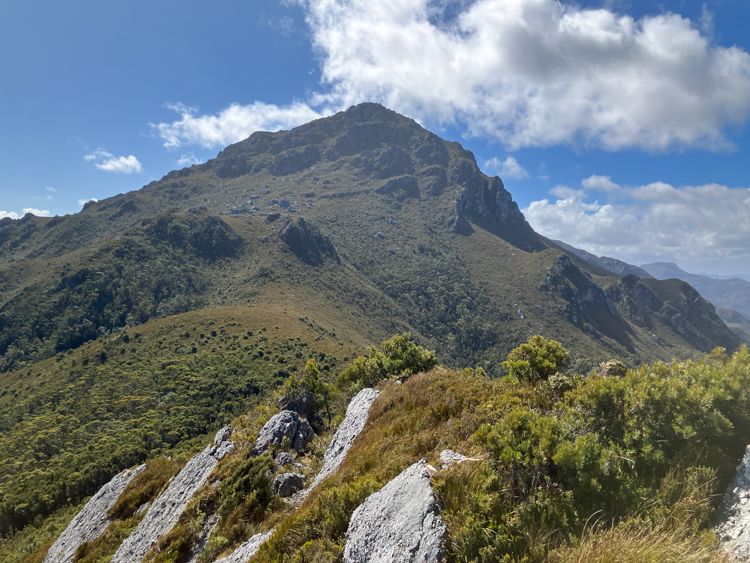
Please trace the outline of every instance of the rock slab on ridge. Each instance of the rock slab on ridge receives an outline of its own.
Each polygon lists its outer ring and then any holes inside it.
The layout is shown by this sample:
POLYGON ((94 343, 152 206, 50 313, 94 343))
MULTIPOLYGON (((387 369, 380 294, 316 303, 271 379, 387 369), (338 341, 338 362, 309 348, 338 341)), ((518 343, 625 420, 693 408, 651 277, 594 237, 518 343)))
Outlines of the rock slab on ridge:
POLYGON ((379 391, 372 389, 362 389, 350 402, 347 408, 345 419, 339 427, 324 455, 323 466, 308 490, 313 488, 331 474, 336 471, 343 461, 356 438, 364 427, 367 421, 371 405, 379 395, 379 391))
POLYGON ((732 557, 738 561, 748 561, 750 557, 750 447, 749 445, 735 476, 725 492, 719 511, 719 522, 714 531, 721 542, 725 551, 732 557))
POLYGON ((111 563, 139 563, 158 540, 172 529, 185 509, 189 500, 207 481, 218 461, 233 449, 233 444, 229 440, 217 441, 229 436, 232 430, 225 427, 218 432, 213 443, 192 458, 170 483, 166 490, 160 494, 149 508, 144 518, 135 529, 123 542, 113 556, 111 563))
POLYGON ((445 553, 441 544, 447 530, 439 515, 440 507, 432 489, 430 475, 423 460, 406 469, 379 491, 370 496, 353 513, 349 525, 343 563, 437 563, 445 560, 445 553))
POLYGON ((49 550, 43 563, 66 563, 72 561, 80 545, 99 537, 106 529, 109 524, 108 513, 132 479, 144 469, 145 464, 134 469, 124 470, 106 484, 89 500, 81 511, 75 517, 49 550))
POLYGON ((241 545, 230 555, 224 558, 218 559, 213 563, 247 563, 257 552, 264 543, 270 538, 274 531, 273 529, 271 531, 254 535, 241 545))

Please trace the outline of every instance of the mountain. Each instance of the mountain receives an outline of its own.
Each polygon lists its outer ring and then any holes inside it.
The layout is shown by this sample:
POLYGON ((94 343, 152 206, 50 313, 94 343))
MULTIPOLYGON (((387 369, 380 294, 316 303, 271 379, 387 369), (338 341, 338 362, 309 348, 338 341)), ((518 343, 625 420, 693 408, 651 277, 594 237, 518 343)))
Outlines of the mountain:
MULTIPOLYGON (((286 132, 258 133, 225 149, 214 160, 173 172, 135 192, 88 204, 74 216, 0 220, 0 370, 16 369, 73 348, 95 337, 162 316, 216 306, 246 306, 288 296, 304 313, 312 302, 325 302, 327 311, 316 319, 359 343, 378 341, 395 332, 408 329, 437 350, 442 360, 455 365, 480 365, 495 374, 500 359, 529 334, 539 332, 558 339, 592 364, 616 355, 629 363, 685 356, 721 345, 731 349, 738 343, 731 333, 718 328, 709 336, 687 320, 686 300, 658 303, 613 274, 563 252, 531 229, 499 178, 483 176, 470 152, 425 130, 415 122, 375 104, 364 104, 286 132)), ((720 323, 709 306, 697 304, 707 323, 720 323)))
POLYGON ((581 258, 606 270, 623 276, 632 274, 644 279, 654 277, 643 269, 614 258, 597 256, 582 249, 577 248, 558 240, 553 240, 552 242, 581 258))
POLYGON ((87 204, 80 213, 65 217, 0 219, 0 535, 18 530, 83 500, 118 472, 148 458, 187 451, 220 427, 267 400, 277 387, 314 358, 328 384, 355 355, 397 333, 410 332, 419 343, 436 351, 439 363, 459 369, 480 368, 493 379, 505 374, 502 364, 510 351, 536 333, 561 342, 572 353, 574 368, 583 373, 614 357, 633 367, 656 360, 696 358, 718 346, 734 351, 741 343, 716 314, 716 309, 685 282, 620 276, 588 262, 534 232, 500 179, 482 174, 473 155, 458 144, 442 140, 413 121, 376 104, 363 104, 288 131, 260 132, 221 151, 214 160, 170 173, 137 191, 87 204))
POLYGON ((750 282, 739 278, 721 279, 714 279, 707 276, 688 273, 679 268, 675 263, 657 262, 640 266, 658 279, 662 280, 672 278, 680 279, 690 284, 704 297, 718 307, 734 309, 746 317, 750 316, 750 282))

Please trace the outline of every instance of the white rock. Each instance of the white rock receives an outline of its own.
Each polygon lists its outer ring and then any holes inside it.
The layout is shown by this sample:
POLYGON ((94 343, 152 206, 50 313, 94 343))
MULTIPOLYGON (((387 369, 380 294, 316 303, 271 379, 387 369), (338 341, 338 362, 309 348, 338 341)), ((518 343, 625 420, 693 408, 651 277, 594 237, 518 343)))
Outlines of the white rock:
POLYGON ((75 517, 49 550, 43 563, 64 563, 71 562, 76 553, 79 546, 100 536, 105 531, 109 524, 108 513, 132 479, 144 469, 145 465, 141 465, 134 469, 121 472, 105 485, 89 500, 81 511, 75 517))

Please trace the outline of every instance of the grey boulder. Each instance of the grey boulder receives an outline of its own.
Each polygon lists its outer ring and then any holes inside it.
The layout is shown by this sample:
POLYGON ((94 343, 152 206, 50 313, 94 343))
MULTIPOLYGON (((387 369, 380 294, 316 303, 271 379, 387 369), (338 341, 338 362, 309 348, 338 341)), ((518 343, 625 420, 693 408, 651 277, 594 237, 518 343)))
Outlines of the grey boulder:
POLYGON ((273 444, 281 444, 284 438, 288 438, 290 444, 293 449, 297 451, 305 450, 307 446, 312 440, 314 436, 314 432, 309 424, 306 420, 300 418, 296 412, 287 410, 279 413, 271 418, 264 426, 260 432, 256 441, 253 451, 253 455, 259 455, 266 451, 273 444))
POLYGON ((279 496, 284 498, 289 497, 304 487, 305 481, 304 476, 298 473, 285 473, 276 476, 272 484, 273 491, 279 496))
POLYGON ((446 561, 442 543, 447 530, 439 515, 440 507, 431 487, 430 473, 423 460, 406 469, 379 491, 370 496, 353 513, 349 525, 343 563, 434 563, 446 561))

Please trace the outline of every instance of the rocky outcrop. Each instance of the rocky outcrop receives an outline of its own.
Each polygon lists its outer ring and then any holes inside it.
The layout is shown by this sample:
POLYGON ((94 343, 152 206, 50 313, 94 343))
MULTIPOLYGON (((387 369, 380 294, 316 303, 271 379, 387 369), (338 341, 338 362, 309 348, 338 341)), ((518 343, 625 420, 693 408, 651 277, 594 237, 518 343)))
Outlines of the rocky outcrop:
POLYGON ((285 437, 287 438, 291 447, 297 451, 301 451, 305 449, 314 436, 314 432, 307 421, 300 418, 296 412, 290 411, 282 411, 270 419, 261 430, 257 438, 253 451, 253 455, 259 455, 266 451, 273 444, 281 444, 285 437))
POLYGON ((537 236, 528 223, 510 194, 505 188, 500 178, 496 176, 488 179, 480 172, 475 162, 463 159, 451 172, 451 181, 462 187, 455 204, 456 215, 453 228, 454 232, 460 232, 463 225, 462 218, 466 216, 489 225, 496 225, 500 227, 511 227, 516 230, 521 237, 536 242, 537 236))
POLYGON ((304 147, 290 149, 276 155, 273 163, 269 169, 270 174, 277 176, 282 175, 287 175, 304 169, 314 165, 322 159, 318 147, 308 145, 304 147))
POLYGON ((256 534, 238 547, 230 556, 216 560, 214 563, 247 563, 257 552, 260 548, 272 535, 274 530, 269 531, 270 532, 256 534))
POLYGON ((286 395, 280 399, 279 404, 280 410, 288 410, 293 411, 303 416, 307 417, 313 414, 314 410, 315 396, 309 391, 306 390, 293 395, 286 395))
POLYGON ((349 403, 344 421, 340 425, 324 455, 323 466, 308 490, 313 488, 338 469, 345 458, 354 441, 364 427, 367 421, 371 405, 379 395, 379 391, 372 389, 363 389, 349 403))
POLYGON ((231 429, 225 427, 217 433, 213 443, 200 453, 193 457, 171 482, 165 491, 161 493, 149 508, 144 518, 131 534, 125 539, 112 558, 111 563, 139 563, 157 541, 161 537, 170 531, 185 509, 189 500, 207 481, 218 461, 233 449, 233 443, 226 440, 231 433, 231 429))
POLYGON ((376 190, 377 193, 386 195, 387 194, 393 194, 399 196, 419 197, 420 193, 417 181, 413 176, 407 175, 396 178, 390 180, 385 184, 376 190))
POLYGON ((308 224, 301 215, 296 221, 290 220, 279 230, 279 235, 297 257, 301 260, 312 265, 321 263, 324 258, 330 258, 338 262, 339 258, 334 246, 328 237, 323 237, 318 227, 314 224, 308 224))
POLYGON ((459 465, 467 461, 480 461, 482 458, 470 458, 468 457, 453 451, 453 450, 448 449, 442 451, 440 455, 440 459, 441 465, 443 469, 447 468, 453 465, 459 465))
POLYGON ((272 484, 273 491, 279 496, 283 498, 289 497, 304 487, 305 477, 298 473, 285 473, 276 476, 272 484))
POLYGON ((187 563, 199 563, 201 554, 203 553, 213 532, 220 520, 219 515, 211 515, 205 519, 205 521, 198 538, 195 543, 191 548, 188 554, 187 563))
POLYGON ((725 492, 719 511, 719 522, 715 530, 716 535, 720 540, 725 551, 737 561, 748 561, 750 557, 750 447, 749 445, 734 478, 725 492))
POLYGON ((72 562, 79 546, 100 536, 106 529, 109 524, 108 513, 132 479, 144 469, 145 464, 133 469, 125 470, 114 477, 110 482, 105 485, 89 500, 81 511, 75 517, 49 550, 43 563, 63 563, 72 562))
POLYGON ((432 489, 430 474, 423 459, 408 468, 379 491, 370 496, 352 514, 347 534, 344 556, 344 563, 435 563, 445 561, 445 554, 442 543, 447 529, 439 515, 440 507, 432 489))

